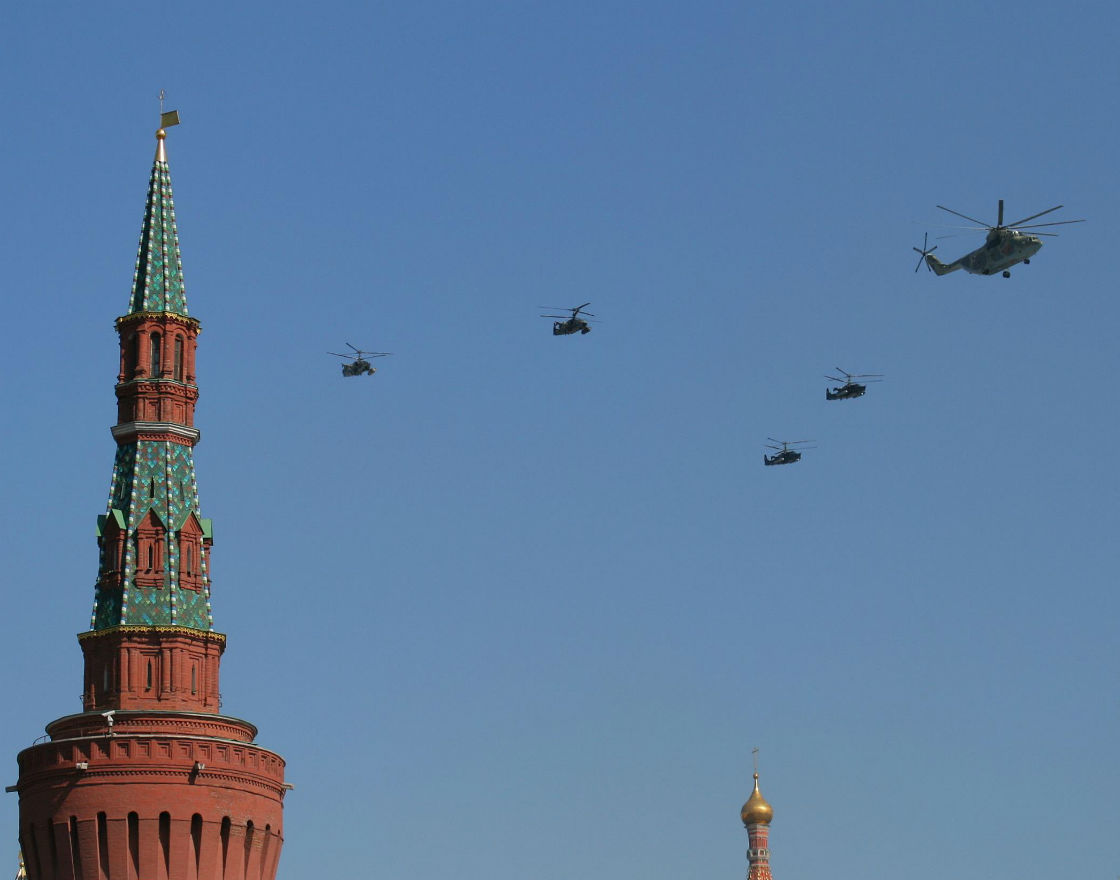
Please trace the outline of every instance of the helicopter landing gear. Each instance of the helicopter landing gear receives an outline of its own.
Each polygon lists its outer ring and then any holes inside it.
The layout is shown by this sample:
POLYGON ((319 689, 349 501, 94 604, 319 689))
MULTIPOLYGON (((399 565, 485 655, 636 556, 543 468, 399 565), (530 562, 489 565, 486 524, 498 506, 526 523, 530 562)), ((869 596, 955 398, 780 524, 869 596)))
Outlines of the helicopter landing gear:
POLYGON ((1005 278, 1009 278, 1012 276, 1011 275, 1010 271, 1004 270, 1001 275, 1005 278))

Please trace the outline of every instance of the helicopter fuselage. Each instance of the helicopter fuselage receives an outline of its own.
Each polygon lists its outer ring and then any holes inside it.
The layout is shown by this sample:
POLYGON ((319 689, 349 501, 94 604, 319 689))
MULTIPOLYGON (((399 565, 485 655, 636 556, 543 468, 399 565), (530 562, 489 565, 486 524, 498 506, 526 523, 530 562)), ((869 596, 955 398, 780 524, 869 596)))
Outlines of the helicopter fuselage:
POLYGON ((1028 263, 1031 257, 1041 249, 1043 243, 1039 237, 1020 232, 1014 229, 994 229, 988 235, 987 240, 983 246, 948 264, 943 263, 931 254, 926 254, 926 263, 939 276, 961 269, 971 274, 990 275, 1000 273, 1021 262, 1028 263))
POLYGON ((802 456, 800 452, 793 450, 784 450, 778 452, 772 456, 766 456, 764 452, 764 464, 768 466, 794 463, 800 460, 802 456))
POLYGON ((826 400, 836 400, 851 399, 863 396, 866 392, 866 385, 851 382, 841 386, 834 387, 830 390, 826 388, 826 400))
POLYGON ((343 377, 348 377, 359 376, 365 374, 373 375, 376 371, 368 361, 359 358, 350 363, 346 363, 341 365, 343 377))
POLYGON ((587 322, 578 317, 574 317, 563 321, 555 321, 553 327, 553 335, 566 335, 573 334, 578 332, 584 334, 589 333, 592 329, 587 322))

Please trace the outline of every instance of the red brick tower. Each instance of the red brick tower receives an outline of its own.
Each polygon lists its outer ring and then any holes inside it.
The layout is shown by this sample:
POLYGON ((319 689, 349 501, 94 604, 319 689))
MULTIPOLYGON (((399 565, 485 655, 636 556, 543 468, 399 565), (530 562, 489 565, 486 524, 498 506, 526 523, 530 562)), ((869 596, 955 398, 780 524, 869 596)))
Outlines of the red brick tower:
POLYGON ((754 774, 754 791, 741 810, 741 818, 747 830, 749 837, 748 859, 749 863, 748 880, 772 880, 769 858, 770 852, 768 846, 769 826, 773 816, 773 809, 762 796, 759 789, 759 776, 756 770, 754 774))
MULTIPOLYGON (((83 712, 53 720, 46 728, 49 738, 19 753, 19 837, 29 880, 274 880, 283 840, 284 760, 255 744, 256 728, 246 721, 220 714, 219 666, 227 638, 214 630, 210 604, 212 524, 200 514, 192 451, 200 436, 194 425, 196 340, 201 326, 187 311, 170 177, 161 127, 150 180, 129 311, 115 322, 121 345, 117 384, 118 420, 112 430, 117 446, 108 506, 97 522, 100 563, 90 630, 77 636, 84 655, 83 712)), ((167 113, 160 124, 178 124, 177 114, 167 113)))

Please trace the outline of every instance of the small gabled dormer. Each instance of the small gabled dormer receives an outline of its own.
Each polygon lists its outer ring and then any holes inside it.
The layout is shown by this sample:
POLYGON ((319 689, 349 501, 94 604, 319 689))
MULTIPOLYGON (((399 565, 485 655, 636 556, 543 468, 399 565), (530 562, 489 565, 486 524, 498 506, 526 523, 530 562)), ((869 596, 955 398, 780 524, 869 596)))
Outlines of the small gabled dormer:
POLYGON ((123 511, 111 508, 107 514, 99 515, 97 519, 97 538, 100 551, 100 561, 99 584, 101 588, 119 587, 124 566, 127 531, 127 524, 123 511))
POLYGON ((135 556, 135 584, 139 587, 164 587, 165 577, 167 554, 167 530, 163 522, 154 510, 149 510, 137 527, 134 537, 135 556))
POLYGON ((178 583, 181 588, 197 591, 202 591, 204 584, 204 562, 206 551, 212 542, 202 520, 192 512, 187 517, 177 534, 178 562, 178 583))

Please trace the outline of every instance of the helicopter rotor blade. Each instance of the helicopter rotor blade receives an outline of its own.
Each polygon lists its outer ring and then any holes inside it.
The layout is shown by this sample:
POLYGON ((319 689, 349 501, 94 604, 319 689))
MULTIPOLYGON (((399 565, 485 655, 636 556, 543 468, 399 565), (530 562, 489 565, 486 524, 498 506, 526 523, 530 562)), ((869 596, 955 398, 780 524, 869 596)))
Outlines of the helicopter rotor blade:
POLYGON ((351 359, 356 356, 352 354, 343 354, 331 352, 327 353, 339 357, 351 359))
POLYGON ((1017 227, 1027 222, 1028 221, 1052 212, 1057 210, 1063 207, 1063 205, 1058 205, 1049 209, 1007 224, 1010 227, 1017 227))
POLYGON ((1057 225, 1064 225, 1083 222, 1087 222, 1083 219, 1077 219, 1079 220, 1061 221, 1056 221, 1037 224, 1032 224, 1024 226, 1019 224, 1014 224, 1015 228, 1022 229, 1032 229, 1057 225))
POLYGON ((997 227, 1003 227, 1004 199, 998 199, 998 212, 997 227))
POLYGON ((847 380, 832 376, 826 374, 825 378, 837 382, 846 383, 847 380))
POLYGON ((351 348, 356 352, 361 353, 360 349, 359 349, 348 342, 346 342, 346 345, 351 348))
POLYGON ((938 208, 947 212, 979 224, 985 229, 992 229, 993 227, 977 219, 953 210, 941 205, 937 205, 938 208))

